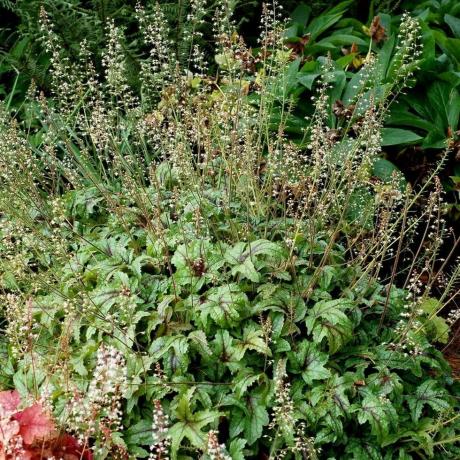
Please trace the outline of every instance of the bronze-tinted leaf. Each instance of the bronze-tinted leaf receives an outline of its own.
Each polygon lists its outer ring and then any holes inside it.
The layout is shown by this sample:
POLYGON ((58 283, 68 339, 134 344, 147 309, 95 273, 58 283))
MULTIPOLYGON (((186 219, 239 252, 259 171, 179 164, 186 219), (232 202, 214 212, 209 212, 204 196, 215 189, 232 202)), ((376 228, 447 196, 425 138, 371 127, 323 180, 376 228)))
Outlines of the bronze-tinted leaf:
POLYGON ((380 21, 380 17, 379 16, 375 16, 372 21, 371 25, 370 26, 369 32, 372 39, 375 43, 379 43, 381 42, 387 38, 385 29, 382 25, 380 21))

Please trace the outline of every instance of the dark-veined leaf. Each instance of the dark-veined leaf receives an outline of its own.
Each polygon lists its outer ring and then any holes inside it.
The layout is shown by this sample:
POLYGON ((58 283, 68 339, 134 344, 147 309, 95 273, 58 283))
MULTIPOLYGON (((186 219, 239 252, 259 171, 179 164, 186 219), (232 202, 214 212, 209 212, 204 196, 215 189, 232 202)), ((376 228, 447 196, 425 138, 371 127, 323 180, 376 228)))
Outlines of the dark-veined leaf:
POLYGON ((294 351, 288 353, 288 357, 290 366, 290 370, 294 373, 301 373, 303 379, 307 384, 311 384, 315 380, 322 380, 330 377, 331 373, 324 365, 328 362, 328 355, 318 350, 315 343, 304 340, 298 344, 298 348, 294 351))
POLYGON ((240 288, 235 283, 212 288, 208 291, 206 300, 197 308, 201 311, 200 317, 204 325, 206 326, 209 315, 215 323, 221 326, 225 326, 234 322, 240 318, 239 310, 245 303, 247 299, 245 294, 241 292, 240 288))
POLYGON ((390 400, 384 397, 378 397, 371 393, 368 393, 364 398, 358 412, 358 421, 361 425, 368 421, 371 427, 371 431, 376 437, 378 442, 382 443, 390 432, 391 429, 396 427, 398 418, 397 413, 390 400))
POLYGON ((254 350, 260 353, 271 357, 271 351, 264 337, 261 327, 254 324, 251 324, 244 328, 243 337, 237 347, 241 349, 243 353, 247 350, 254 350))
POLYGON ((194 447, 203 449, 205 445, 206 433, 202 432, 202 428, 214 422, 221 415, 218 411, 204 410, 192 413, 190 406, 189 395, 187 391, 180 399, 174 414, 178 421, 172 425, 168 431, 171 441, 172 458, 177 458, 177 452, 183 439, 187 438, 194 447))
POLYGON ((446 395, 444 390, 437 388, 437 382, 433 380, 425 380, 416 390, 414 396, 407 396, 407 401, 410 407, 412 419, 415 421, 419 420, 423 409, 426 404, 432 407, 435 411, 440 412, 449 409, 450 405, 448 401, 445 399, 446 395))
POLYGON ((315 342, 319 343, 326 337, 330 353, 336 353, 352 336, 353 326, 351 321, 345 312, 353 306, 351 302, 345 299, 333 299, 335 300, 319 301, 308 313, 306 319, 306 325, 308 332, 312 334, 315 342))

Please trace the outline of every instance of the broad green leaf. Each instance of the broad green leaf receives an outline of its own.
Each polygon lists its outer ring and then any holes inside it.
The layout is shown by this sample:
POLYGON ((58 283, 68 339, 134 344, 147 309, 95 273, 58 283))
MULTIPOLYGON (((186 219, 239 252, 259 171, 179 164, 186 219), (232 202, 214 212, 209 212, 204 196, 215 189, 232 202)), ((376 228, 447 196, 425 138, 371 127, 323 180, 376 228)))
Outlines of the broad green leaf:
POLYGON ((314 40, 325 31, 339 21, 350 4, 352 0, 347 0, 340 3, 333 8, 316 17, 307 25, 306 30, 310 35, 312 41, 314 40))
POLYGON ((277 244, 263 239, 261 239, 256 241, 248 243, 239 242, 233 247, 227 250, 224 257, 233 266, 232 270, 232 274, 240 273, 244 277, 249 279, 254 282, 259 282, 260 276, 254 265, 257 256, 265 255, 274 259, 282 257, 286 251, 277 244))
POLYGON ((268 255, 274 257, 278 256, 284 252, 282 248, 277 244, 268 240, 261 239, 256 241, 248 243, 246 251, 242 255, 242 257, 248 257, 257 255, 261 254, 268 255))
POLYGON ((240 318, 239 311, 246 303, 246 296, 241 291, 237 284, 229 284, 222 286, 212 288, 207 292, 205 301, 196 307, 201 311, 200 317, 206 327, 208 315, 210 316, 215 323, 221 326, 232 324, 240 318))
POLYGON ((247 258, 244 262, 234 266, 232 269, 232 275, 239 273, 241 274, 243 278, 246 278, 255 283, 260 282, 260 275, 256 269, 251 259, 247 258))
POLYGON ((322 290, 327 291, 330 287, 334 280, 337 276, 337 272, 335 268, 335 267, 328 265, 324 267, 323 266, 319 279, 319 285, 322 290))
POLYGON ((234 384, 235 392, 236 396, 240 398, 244 397, 248 389, 256 382, 262 378, 266 374, 260 373, 254 373, 252 369, 247 368, 240 371, 234 380, 234 384))
POLYGON ((422 137, 412 131, 398 128, 382 128, 382 146, 388 146, 395 145, 416 143, 422 139, 422 137))
POLYGON ((400 170, 391 162, 383 158, 377 158, 373 163, 373 175, 385 182, 392 182, 394 174, 401 175, 400 170))
POLYGON ((320 75, 320 73, 299 73, 297 77, 297 81, 301 84, 308 88, 310 90, 311 90, 315 81, 320 75))
POLYGON ((352 303, 344 299, 334 299, 336 300, 322 301, 318 302, 308 313, 306 319, 306 325, 308 332, 312 334, 314 339, 317 343, 321 342, 324 337, 328 340, 329 353, 335 353, 347 342, 352 338, 353 326, 349 318, 345 312, 353 307, 352 303))
POLYGON ((366 187, 359 187, 352 191, 347 204, 346 215, 347 220, 350 224, 370 230, 373 225, 373 220, 375 213, 375 199, 373 193, 366 187))
POLYGON ((385 42, 378 54, 378 57, 376 67, 378 77, 381 81, 387 78, 391 68, 390 63, 394 53, 395 39, 394 35, 387 40, 385 42))
POLYGON ((460 38, 448 38, 442 37, 444 38, 439 39, 440 37, 438 33, 435 34, 438 43, 441 48, 446 54, 450 58, 454 61, 457 66, 460 64, 460 38))
POLYGON ((407 183, 403 175, 399 169, 391 162, 383 158, 376 158, 372 165, 372 172, 374 176, 378 178, 385 183, 393 183, 395 182, 401 192, 404 193, 406 189, 407 183))
POLYGON ((359 92, 363 90, 363 81, 365 77, 365 69, 361 68, 358 72, 356 72, 353 76, 346 84, 345 90, 342 96, 342 100, 345 105, 349 105, 353 103, 355 99, 359 92))
POLYGON ((427 320, 430 325, 434 328, 433 339, 431 340, 441 343, 446 344, 449 342, 449 338, 450 328, 448 324, 445 319, 439 316, 435 315, 427 320))
POLYGON ((192 341, 200 350, 202 352, 211 356, 212 352, 209 346, 206 335, 203 331, 199 330, 195 330, 197 331, 193 331, 188 335, 188 339, 192 341))
POLYGON ((358 53, 350 53, 346 55, 339 58, 335 61, 337 65, 340 69, 344 69, 351 64, 358 55, 358 53))
POLYGON ((447 138, 447 128, 450 127, 452 131, 456 130, 458 125, 460 112, 460 95, 457 89, 451 87, 448 83, 437 81, 435 81, 429 88, 427 92, 428 101, 429 101, 433 115, 433 119, 447 138))
POLYGON ((383 460, 383 458, 379 451, 379 448, 366 440, 350 439, 347 443, 345 449, 345 453, 348 454, 347 459, 360 460, 383 460))
POLYGON ((229 404, 233 406, 231 412, 230 416, 230 420, 229 433, 231 438, 234 438, 239 435, 244 431, 246 421, 245 417, 247 412, 245 406, 241 407, 239 398, 238 400, 229 404))
POLYGON ((442 306, 438 299, 432 298, 427 298, 422 303, 420 307, 428 316, 425 322, 425 326, 428 330, 433 341, 436 341, 444 344, 448 343, 450 328, 445 319, 435 314, 442 306))
POLYGON ((230 456, 232 460, 245 460, 244 453, 243 455, 243 450, 246 444, 246 440, 245 439, 237 438, 239 439, 235 439, 230 442, 229 451, 230 456))
POLYGON ((324 383, 314 386, 309 395, 309 401, 316 412, 316 416, 325 417, 324 421, 329 427, 329 429, 337 433, 341 432, 343 428, 342 422, 338 418, 343 416, 349 412, 351 405, 347 393, 354 383, 347 380, 345 377, 334 374, 324 383))
POLYGON ((403 382, 399 375, 395 373, 389 372, 388 368, 377 366, 378 372, 369 375, 364 381, 374 394, 379 396, 396 395, 400 395, 404 389, 403 382))
POLYGON ((316 45, 329 44, 333 45, 334 47, 347 45, 351 45, 354 43, 357 45, 367 46, 369 44, 362 39, 354 35, 345 34, 339 33, 335 33, 317 42, 316 45))
POLYGON ((244 355, 244 351, 241 347, 237 348, 235 344, 236 341, 232 338, 227 330, 219 330, 216 334, 216 336, 212 344, 213 355, 217 357, 220 362, 224 365, 229 367, 232 371, 239 369, 239 365, 240 361, 244 355))
POLYGON ((395 105, 391 107, 386 123, 387 125, 400 126, 398 127, 404 126, 414 128, 421 129, 428 132, 433 129, 432 123, 428 120, 416 115, 409 112, 409 108, 407 106, 395 105))
POLYGON ((171 438, 172 457, 177 459, 177 452, 184 438, 187 438, 194 447, 204 449, 206 440, 206 433, 202 432, 202 428, 216 421, 221 414, 218 411, 204 410, 193 413, 190 408, 190 403, 186 392, 181 398, 174 414, 178 421, 169 428, 168 434, 171 438))
POLYGON ((438 78, 449 83, 452 87, 458 87, 460 84, 460 72, 451 70, 451 71, 444 72, 440 74, 439 74, 438 78))
POLYGON ((290 371, 294 373, 301 373, 303 379, 308 385, 312 384, 314 380, 323 380, 329 378, 331 375, 330 371, 324 367, 328 361, 328 355, 318 350, 315 343, 304 340, 300 342, 295 350, 288 353, 288 357, 290 366, 290 371))
POLYGON ((128 428, 125 433, 125 441, 127 445, 147 446, 152 443, 152 421, 143 419, 128 428))
POLYGON ((298 88, 297 83, 297 76, 299 71, 300 63, 300 59, 297 59, 290 63, 287 67, 283 73, 283 74, 279 76, 277 80, 281 84, 281 88, 280 95, 282 101, 288 96, 297 88, 298 88))
POLYGON ((378 397, 370 393, 365 396, 359 409, 357 418, 359 423, 362 424, 369 422, 372 432, 376 437, 378 443, 382 443, 385 439, 392 429, 396 428, 398 417, 397 413, 391 402, 387 399, 382 397, 378 397))
POLYGON ((247 406, 248 414, 244 420, 244 430, 245 438, 250 446, 251 445, 262 437, 263 429, 269 422, 269 417, 264 400, 259 396, 250 395, 247 399, 247 406))
POLYGON ((296 6, 296 7, 292 13, 291 14, 291 18, 293 22, 303 25, 305 25, 308 21, 310 17, 311 11, 311 7, 306 4, 306 3, 303 2, 296 6))
POLYGON ((254 350, 264 355, 271 356, 271 351, 268 346, 261 327, 254 324, 250 324, 244 328, 243 337, 239 344, 238 342, 237 348, 242 349, 243 353, 247 350, 254 350))
POLYGON ((179 334, 174 336, 164 337, 160 337, 153 341, 149 349, 151 356, 154 361, 158 360, 166 354, 170 348, 174 348, 176 355, 181 356, 186 354, 188 350, 188 345, 187 338, 183 335, 179 334))

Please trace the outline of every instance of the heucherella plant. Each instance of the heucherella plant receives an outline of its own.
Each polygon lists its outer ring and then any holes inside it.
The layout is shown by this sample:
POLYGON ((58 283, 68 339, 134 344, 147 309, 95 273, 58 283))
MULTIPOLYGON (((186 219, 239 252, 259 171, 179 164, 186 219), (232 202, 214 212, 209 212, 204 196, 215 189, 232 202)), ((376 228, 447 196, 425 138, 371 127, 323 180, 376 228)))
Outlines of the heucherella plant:
POLYGON ((381 128, 389 104, 417 66, 417 23, 404 16, 396 55, 386 57, 394 69, 384 87, 373 78, 383 57, 369 53, 346 107, 335 106, 339 121, 334 130, 329 124, 334 67, 326 55, 317 87, 312 118, 305 120, 303 143, 293 143, 284 128, 293 103, 288 91, 292 50, 284 46, 283 25, 276 8, 265 6, 258 49, 248 47, 228 16, 232 6, 223 1, 215 15, 217 72, 212 73, 199 46, 198 24, 204 20, 203 1, 193 1, 190 22, 196 25, 186 37, 190 67, 181 67, 182 58, 167 49, 169 32, 159 13, 151 19, 141 5, 136 8, 146 44, 151 47, 141 70, 139 95, 128 84, 122 32, 113 21, 107 24, 107 48, 99 74, 83 44, 79 61, 60 60, 59 39, 42 13, 44 41, 52 57, 54 98, 31 89, 28 109, 34 114, 34 124, 18 123, 5 106, 0 113, 0 302, 3 327, 0 345, 4 369, 0 384, 34 396, 45 394, 57 426, 67 429, 94 458, 192 459, 407 459, 416 458, 458 459, 460 389, 436 344, 447 342, 455 308, 447 321, 440 314, 458 300, 459 265, 449 272, 457 241, 442 219, 442 191, 434 170, 428 181, 414 191, 397 171, 382 173, 381 128), (439 255, 445 241, 453 242, 447 257, 439 255), (273 131, 274 106, 283 113, 273 131))

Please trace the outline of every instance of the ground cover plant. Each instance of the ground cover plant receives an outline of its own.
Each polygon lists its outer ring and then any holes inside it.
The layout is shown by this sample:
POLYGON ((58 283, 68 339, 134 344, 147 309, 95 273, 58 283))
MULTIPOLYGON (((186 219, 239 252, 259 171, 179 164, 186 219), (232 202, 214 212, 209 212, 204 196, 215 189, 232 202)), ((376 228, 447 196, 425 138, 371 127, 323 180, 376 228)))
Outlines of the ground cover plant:
MULTIPOLYGON (((438 177, 442 162, 418 188, 412 189, 401 174, 382 159, 382 126, 391 103, 411 78, 419 60, 419 24, 407 14, 402 19, 396 45, 389 53, 369 52, 348 89, 348 106, 332 108, 338 70, 331 58, 321 59, 309 118, 303 120, 302 143, 293 142, 286 131, 293 107, 290 76, 298 61, 276 9, 265 6, 258 49, 249 49, 229 18, 230 4, 215 10, 216 73, 211 74, 195 28, 186 39, 190 57, 186 71, 169 46, 167 23, 158 8, 151 17, 140 4, 135 9, 150 57, 142 64, 140 97, 129 86, 122 30, 110 21, 101 73, 83 43, 77 60, 68 59, 44 9, 40 15, 45 48, 51 58, 51 95, 32 87, 19 121, 5 99, 1 109, 0 152, 1 341, 0 454, 4 458, 45 458, 66 453, 77 458, 168 458, 454 459, 459 457, 459 386, 437 346, 448 342, 451 327, 457 319, 459 265, 451 264, 459 241, 443 219, 443 191, 438 177), (450 243, 446 258, 439 256, 444 241, 450 243), (385 82, 379 76, 383 65, 387 69, 385 82)), ((192 25, 202 22, 202 3, 195 2, 188 18, 192 25)))

